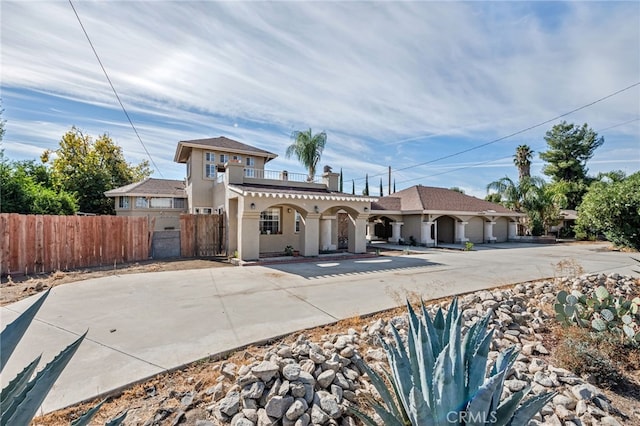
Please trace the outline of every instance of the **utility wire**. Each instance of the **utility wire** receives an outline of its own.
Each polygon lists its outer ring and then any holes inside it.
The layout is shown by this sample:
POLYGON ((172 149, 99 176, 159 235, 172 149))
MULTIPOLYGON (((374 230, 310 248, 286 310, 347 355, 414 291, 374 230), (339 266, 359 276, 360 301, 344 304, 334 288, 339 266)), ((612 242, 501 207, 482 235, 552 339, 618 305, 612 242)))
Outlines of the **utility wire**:
MULTIPOLYGON (((534 125, 528 127, 510 134, 473 147, 444 156, 435 159, 393 170, 396 171, 400 171, 419 167, 439 161, 457 156, 468 152, 473 151, 498 142, 539 127, 576 112, 589 107, 626 91, 632 88, 640 85, 639 81, 624 88, 584 105, 534 125)), ((381 173, 379 174, 371 175, 370 177, 382 176, 386 173, 381 173)), ((359 178, 355 180, 361 180, 364 178, 359 178)))
MULTIPOLYGON (((396 183, 404 183, 417 180, 424 179, 458 171, 476 167, 498 161, 510 158, 513 158, 513 155, 503 157, 499 158, 477 163, 448 170, 433 174, 422 176, 415 178, 405 179, 396 183)), ((640 117, 639 117, 620 123, 598 130, 597 133, 600 133, 607 130, 625 125, 636 121, 640 121, 640 117)))
POLYGON ((90 38, 71 0, 68 0, 71 7, 94 54, 115 96, 133 130, 144 150, 154 167, 161 177, 164 177, 142 140, 135 126, 117 92, 90 38))

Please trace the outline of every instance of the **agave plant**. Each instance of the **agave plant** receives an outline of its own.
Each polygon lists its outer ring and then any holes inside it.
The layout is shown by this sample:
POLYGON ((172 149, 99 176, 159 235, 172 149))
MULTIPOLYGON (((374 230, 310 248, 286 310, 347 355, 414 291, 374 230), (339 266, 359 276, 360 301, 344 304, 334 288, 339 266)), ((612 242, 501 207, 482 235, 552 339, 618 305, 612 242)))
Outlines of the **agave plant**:
MULTIPOLYGON (((382 340, 388 359, 391 372, 384 371, 387 380, 391 385, 391 390, 387 386, 384 378, 361 360, 357 362, 367 374, 381 397, 382 403, 372 399, 368 403, 386 426, 423 425, 525 425, 556 394, 548 393, 534 396, 521 403, 530 390, 530 386, 501 400, 504 381, 518 353, 514 347, 502 351, 486 377, 488 356, 493 330, 487 331, 490 313, 471 326, 463 338, 462 333, 462 316, 458 309, 458 300, 454 298, 445 317, 440 308, 432 320, 422 302, 422 321, 418 317, 408 302, 409 330, 405 346, 396 328, 392 326, 395 345, 391 345, 382 340)), ((360 410, 354 408, 352 412, 366 424, 372 426, 378 425, 373 418, 360 410)))
MULTIPOLYGON (((77 350, 87 333, 86 332, 62 351, 32 379, 31 378, 42 356, 39 356, 21 371, 0 393, 0 426, 10 425, 15 426, 29 425, 53 385, 77 350)), ((41 306, 49 294, 50 290, 48 290, 14 321, 7 325, 0 335, 0 373, 41 306)), ((102 402, 85 413, 72 424, 75 426, 86 426, 102 404, 102 402)), ((118 426, 124 419, 125 413, 106 424, 110 426, 118 426)))

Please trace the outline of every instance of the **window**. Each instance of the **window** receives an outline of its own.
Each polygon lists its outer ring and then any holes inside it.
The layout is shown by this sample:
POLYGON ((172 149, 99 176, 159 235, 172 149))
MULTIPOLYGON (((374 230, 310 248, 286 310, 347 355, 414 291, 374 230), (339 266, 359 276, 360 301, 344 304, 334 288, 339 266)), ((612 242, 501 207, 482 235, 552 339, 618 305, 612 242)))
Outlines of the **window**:
POLYGON ((189 159, 186 164, 186 170, 187 178, 190 178, 191 176, 191 164, 189 159))
POLYGON ((171 208, 172 200, 172 198, 156 197, 154 197, 150 199, 149 206, 151 208, 157 208, 155 209, 165 208, 163 209, 171 208))
POLYGON ((246 161, 245 176, 248 177, 255 177, 255 169, 253 168, 255 165, 255 159, 252 157, 246 157, 246 161))
POLYGON ((259 226, 261 234, 280 234, 280 222, 281 212, 280 208, 270 208, 261 212, 260 217, 259 226))
POLYGON ((295 232, 298 233, 300 232, 300 228, 301 218, 300 214, 297 210, 295 213, 295 232))
POLYGON ((120 196, 119 199, 118 207, 121 209, 129 209, 129 197, 124 197, 120 196))
POLYGON ((217 173, 216 165, 214 164, 205 164, 205 177, 208 178, 215 178, 217 173))
POLYGON ((241 163, 242 161, 242 157, 237 155, 233 155, 233 157, 232 157, 234 161, 237 161, 241 163))
POLYGON ((227 154, 220 154, 220 163, 227 163, 229 160, 229 155, 227 154))
POLYGON ((186 199, 184 198, 174 198, 173 201, 173 208, 178 209, 184 209, 186 206, 186 199))
POLYGON ((216 176, 215 153, 211 152, 205 152, 205 168, 204 172, 205 178, 215 178, 216 176))
POLYGON ((252 157, 246 157, 246 165, 249 167, 254 167, 255 165, 255 159, 252 157))
POLYGON ((148 201, 146 197, 136 197, 136 205, 135 203, 136 208, 148 208, 148 201))

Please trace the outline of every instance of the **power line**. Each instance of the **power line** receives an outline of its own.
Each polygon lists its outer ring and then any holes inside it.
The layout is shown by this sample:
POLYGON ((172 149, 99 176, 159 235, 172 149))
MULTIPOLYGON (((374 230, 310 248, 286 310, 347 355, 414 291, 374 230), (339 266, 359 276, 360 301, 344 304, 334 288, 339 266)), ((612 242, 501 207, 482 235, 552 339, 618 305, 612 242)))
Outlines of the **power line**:
POLYGON ((71 0, 68 0, 71 7, 94 54, 115 96, 133 130, 144 150, 154 167, 161 177, 164 177, 142 140, 135 126, 117 92, 92 42, 71 0))
MULTIPOLYGON (((472 168, 486 164, 510 158, 513 158, 513 154, 508 156, 482 162, 474 163, 474 164, 452 169, 437 173, 423 176, 415 178, 412 178, 397 182, 398 183, 404 183, 417 180, 424 179, 458 171, 467 169, 472 168)), ((598 130, 597 133, 600 133, 610 129, 622 126, 636 121, 640 121, 640 117, 639 117, 620 123, 598 130)))
MULTIPOLYGON (((435 159, 393 170, 396 171, 400 171, 423 166, 429 164, 446 159, 450 158, 472 151, 476 150, 520 134, 549 123, 576 112, 594 105, 607 99, 617 95, 639 85, 640 85, 639 81, 624 88, 584 105, 544 121, 507 135, 476 146, 441 157, 435 159)), ((384 173, 379 174, 369 176, 371 177, 375 177, 384 175, 384 173)), ((362 178, 356 179, 361 181, 362 178)))

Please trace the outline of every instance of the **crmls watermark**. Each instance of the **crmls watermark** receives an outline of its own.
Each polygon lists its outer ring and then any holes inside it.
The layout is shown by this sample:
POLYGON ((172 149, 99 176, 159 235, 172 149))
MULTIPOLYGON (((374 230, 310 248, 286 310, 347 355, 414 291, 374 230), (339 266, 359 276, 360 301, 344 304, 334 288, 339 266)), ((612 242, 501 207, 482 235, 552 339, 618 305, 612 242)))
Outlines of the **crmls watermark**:
POLYGON ((498 419, 495 411, 491 411, 490 413, 478 412, 472 413, 464 411, 459 412, 457 411, 449 411, 446 416, 446 422, 454 424, 483 423, 487 422, 491 423, 495 423, 498 419))

